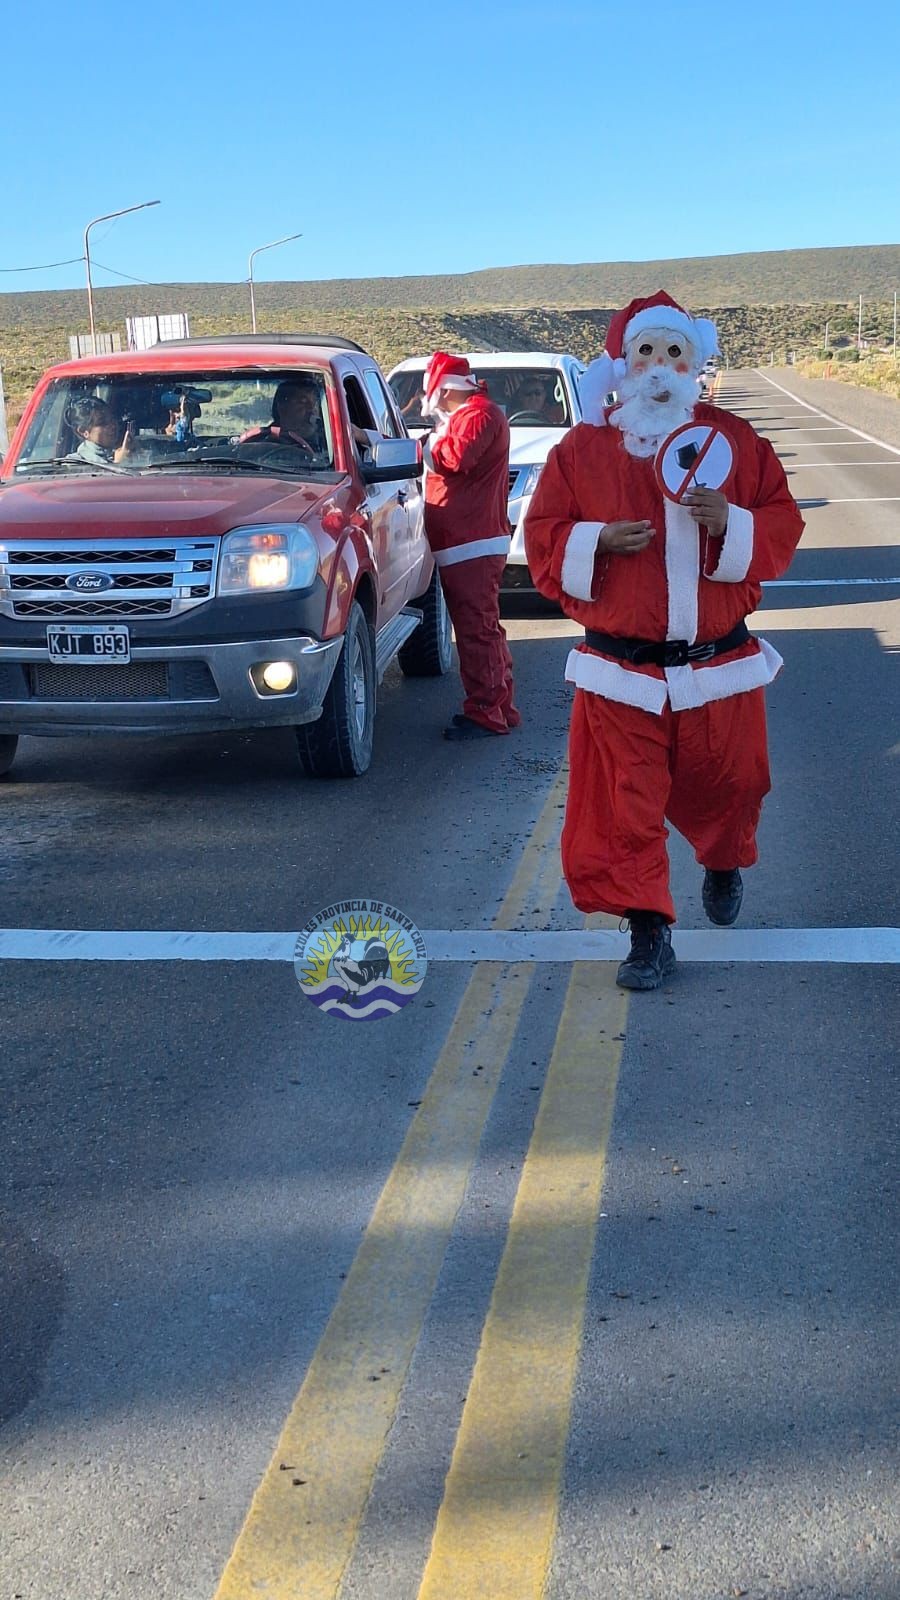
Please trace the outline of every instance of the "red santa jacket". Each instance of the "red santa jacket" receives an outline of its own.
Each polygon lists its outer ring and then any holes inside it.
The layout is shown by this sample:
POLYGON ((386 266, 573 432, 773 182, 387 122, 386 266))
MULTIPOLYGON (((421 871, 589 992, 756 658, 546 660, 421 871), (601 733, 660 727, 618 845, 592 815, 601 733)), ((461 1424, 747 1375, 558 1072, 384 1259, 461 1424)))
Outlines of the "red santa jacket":
MULTIPOLYGON (((759 605, 761 580, 776 578, 788 568, 804 525, 773 449, 746 421, 718 408, 701 403, 694 410, 695 421, 715 423, 730 438, 735 460, 725 537, 712 538, 694 522, 685 508, 664 498, 655 481, 652 459, 630 457, 615 426, 576 425, 551 452, 528 512, 524 530, 527 561, 537 588, 585 628, 629 638, 705 642, 723 638, 759 605), (597 549, 605 523, 648 520, 656 536, 638 555, 607 554, 597 549)), ((761 686, 773 680, 783 662, 766 640, 755 638, 711 661, 672 667, 627 664, 581 645, 569 655, 566 679, 598 695, 660 713, 668 700, 679 711, 761 686)))
POLYGON ((439 567, 485 555, 507 554, 511 540, 507 510, 509 475, 509 426, 502 410, 480 391, 451 414, 449 420, 425 443, 424 456, 428 470, 425 486, 425 529, 439 567))

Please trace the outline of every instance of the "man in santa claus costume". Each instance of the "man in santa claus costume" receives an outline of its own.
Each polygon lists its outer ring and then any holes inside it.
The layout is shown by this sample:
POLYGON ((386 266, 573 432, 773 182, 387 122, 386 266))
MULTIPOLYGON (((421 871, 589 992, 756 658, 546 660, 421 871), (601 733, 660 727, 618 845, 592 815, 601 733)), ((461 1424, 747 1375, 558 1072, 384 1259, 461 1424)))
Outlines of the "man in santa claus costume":
POLYGON ((770 788, 763 690, 783 665, 771 645, 749 633, 744 619, 758 607, 761 581, 778 577, 788 567, 804 526, 772 447, 744 420, 699 400, 699 368, 717 350, 715 329, 661 293, 635 300, 611 319, 604 354, 586 370, 581 388, 586 423, 573 428, 549 455, 524 527, 527 559, 535 584, 586 631, 568 658, 566 677, 576 686, 570 732, 570 783, 562 843, 563 872, 578 909, 613 913, 629 919, 632 946, 616 977, 624 989, 655 989, 676 965, 669 929, 675 919, 666 847, 667 819, 689 840, 705 873, 701 898, 709 920, 724 927, 736 921, 742 898, 741 870, 757 861, 756 831, 763 798, 770 788), (691 429, 669 442, 674 429, 691 429))
POLYGON ((428 470, 425 485, 425 525, 455 633, 465 697, 463 709, 443 732, 448 740, 471 740, 506 734, 522 721, 513 701, 512 660, 499 614, 499 589, 511 541, 507 510, 509 471, 509 427, 503 411, 491 401, 472 374, 466 357, 437 352, 431 357, 424 378, 423 412, 435 420, 436 427, 422 444, 428 470))

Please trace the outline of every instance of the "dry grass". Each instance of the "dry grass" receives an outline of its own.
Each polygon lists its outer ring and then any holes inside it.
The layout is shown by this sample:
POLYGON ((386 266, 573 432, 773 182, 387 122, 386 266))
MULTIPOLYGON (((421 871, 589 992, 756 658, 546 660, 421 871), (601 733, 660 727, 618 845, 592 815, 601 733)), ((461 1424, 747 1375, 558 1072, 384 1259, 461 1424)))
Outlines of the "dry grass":
POLYGON ((892 355, 865 356, 857 362, 853 361, 806 359, 797 362, 796 367, 803 375, 811 378, 830 379, 873 389, 900 399, 900 362, 892 355))

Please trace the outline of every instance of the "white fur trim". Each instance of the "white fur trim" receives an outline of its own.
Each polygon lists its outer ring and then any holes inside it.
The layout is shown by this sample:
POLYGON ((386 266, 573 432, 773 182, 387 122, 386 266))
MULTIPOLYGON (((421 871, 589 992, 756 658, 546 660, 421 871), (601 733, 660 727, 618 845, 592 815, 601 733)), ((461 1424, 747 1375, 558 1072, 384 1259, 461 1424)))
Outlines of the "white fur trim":
POLYGON ((775 679, 783 666, 783 660, 766 639, 758 638, 759 650, 719 666, 684 666, 665 669, 665 680, 634 671, 585 650, 573 650, 568 657, 565 677, 577 687, 610 700, 635 706, 651 713, 660 714, 668 700, 674 712, 694 709, 706 704, 764 687, 775 679))
POLYGON ((721 546, 718 564, 714 570, 704 573, 709 580, 722 582, 741 582, 746 578, 753 552, 754 536, 754 520, 751 511, 729 504, 725 534, 719 542, 721 546))
POLYGON ((657 715, 661 714, 667 701, 667 690, 665 682, 648 674, 629 670, 620 664, 585 650, 573 649, 568 656, 565 675, 567 681, 579 688, 616 702, 631 705, 657 715))
POLYGON ((693 349, 699 354, 701 339, 695 320, 684 311, 663 305, 658 305, 643 308, 634 315, 627 324, 623 338, 623 349, 641 332, 650 329, 661 329, 681 334, 689 340, 693 349))
POLYGON ((667 639, 685 639, 691 645, 696 639, 698 619, 699 547, 699 528, 684 506, 665 499, 666 542, 665 547, 665 559, 668 596, 668 620, 667 639))
POLYGON ((691 317, 688 313, 660 305, 644 308, 635 314, 628 323, 623 338, 623 350, 627 347, 641 330, 658 329, 680 333, 687 338, 696 354, 698 367, 711 357, 720 353, 717 331, 714 323, 708 319, 691 317))
POLYGON ((433 469, 435 464, 432 452, 431 441, 431 436, 426 436, 423 442, 422 448, 423 460, 426 466, 433 469))
POLYGON ((605 522, 574 522, 567 540, 561 570, 561 584, 564 591, 574 598, 589 601, 593 599, 593 585, 594 565, 598 544, 605 522))
POLYGON ((783 666, 783 659, 767 640, 758 637, 759 650, 718 666, 698 667, 689 666, 664 669, 672 708, 676 711, 691 709, 765 686, 774 680, 783 666))
POLYGON ((439 567, 454 565, 479 557, 504 554, 508 553, 511 541, 509 536, 498 536, 455 545, 434 552, 435 563, 439 567))
POLYGON ((438 394, 445 390, 460 391, 469 391, 476 392, 478 388, 478 381, 474 376, 453 375, 440 379, 431 389, 426 389, 423 385, 426 401, 431 400, 438 394))
POLYGON ((588 365, 577 381, 578 392, 583 421, 598 428, 606 425, 604 410, 607 404, 607 397, 616 391, 618 385, 627 370, 625 362, 620 359, 614 360, 605 352, 588 365))

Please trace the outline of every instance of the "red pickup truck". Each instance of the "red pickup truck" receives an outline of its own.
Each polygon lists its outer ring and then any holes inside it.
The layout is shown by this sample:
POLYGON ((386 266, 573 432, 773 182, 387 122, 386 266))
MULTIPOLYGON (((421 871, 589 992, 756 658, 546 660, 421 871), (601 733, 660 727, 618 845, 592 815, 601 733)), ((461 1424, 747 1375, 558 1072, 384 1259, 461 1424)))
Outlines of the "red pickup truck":
POLYGON ((406 674, 438 676, 451 665, 451 628, 423 524, 421 447, 409 436, 380 368, 358 345, 328 335, 215 336, 167 343, 146 351, 66 362, 45 372, 21 420, 0 471, 0 775, 10 770, 19 734, 176 733, 285 725, 295 728, 302 768, 315 777, 358 776, 371 761, 377 684, 395 656, 406 674))

